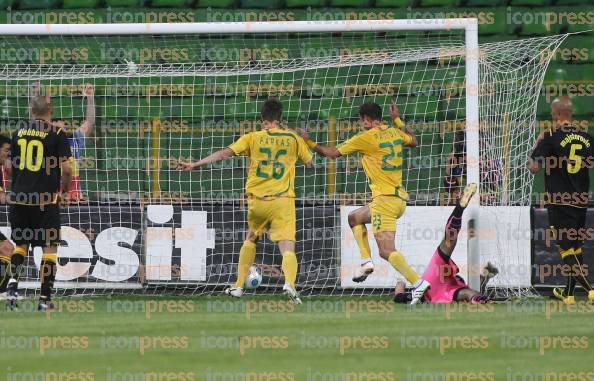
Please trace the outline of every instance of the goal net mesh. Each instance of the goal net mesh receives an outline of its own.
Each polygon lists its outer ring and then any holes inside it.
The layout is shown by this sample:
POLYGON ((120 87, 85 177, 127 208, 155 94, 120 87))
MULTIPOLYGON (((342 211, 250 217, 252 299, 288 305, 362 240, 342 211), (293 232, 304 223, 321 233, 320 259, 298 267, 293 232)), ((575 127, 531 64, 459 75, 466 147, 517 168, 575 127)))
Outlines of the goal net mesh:
MULTIPOLYGON (((333 147, 359 132, 358 107, 369 100, 380 104, 387 122, 389 104, 394 101, 419 138, 419 147, 405 151, 404 184, 410 195, 409 206, 452 206, 465 176, 465 162, 452 165, 452 158, 460 160, 466 120, 465 49, 463 31, 406 32, 398 31, 377 33, 311 33, 220 35, 91 36, 2 36, 0 46, 0 107, 3 132, 10 133, 30 118, 28 104, 32 85, 52 96, 53 120, 62 124, 78 143, 77 173, 82 200, 63 209, 63 244, 59 251, 58 294, 151 293, 197 294, 216 292, 235 281, 239 252, 246 229, 247 205, 244 188, 247 160, 238 156, 188 174, 171 169, 179 158, 196 160, 228 145, 243 134, 260 128, 260 106, 271 95, 283 102, 286 127, 307 129, 315 140, 333 147), (86 84, 93 84, 96 113, 94 129, 80 140, 80 133, 88 114, 87 99, 82 93, 86 84)), ((565 37, 560 36, 481 45, 479 52, 479 92, 481 206, 530 206, 532 178, 524 167, 536 133, 535 115, 538 96, 550 55, 565 37)), ((316 155, 314 168, 297 167, 296 178, 298 287, 304 294, 319 293, 353 295, 391 292, 389 287, 356 289, 341 286, 341 277, 348 273, 341 262, 341 208, 371 201, 367 180, 358 156, 340 158, 334 162, 316 155)), ((263 271, 263 284, 256 292, 279 292, 284 282, 280 269, 281 256, 274 244, 265 238, 258 245, 256 263, 263 271)), ((521 262, 513 238, 504 245, 481 245, 481 265, 489 261, 500 268, 501 287, 515 294, 523 292, 504 281, 507 273, 521 262)), ((38 268, 41 252, 38 247, 28 258, 21 285, 38 291, 38 268)), ((497 214, 502 223, 521 224, 497 214)), ((4 232, 10 231, 5 213, 4 232)))

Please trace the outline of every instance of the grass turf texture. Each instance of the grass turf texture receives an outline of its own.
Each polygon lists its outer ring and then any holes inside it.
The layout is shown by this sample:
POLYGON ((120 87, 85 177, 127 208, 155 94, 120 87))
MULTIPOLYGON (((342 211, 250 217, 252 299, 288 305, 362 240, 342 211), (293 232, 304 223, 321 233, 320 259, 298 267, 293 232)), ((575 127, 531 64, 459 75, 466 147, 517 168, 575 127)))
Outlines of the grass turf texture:
POLYGON ((551 300, 544 299, 485 306, 460 305, 444 306, 413 306, 395 305, 387 298, 305 298, 303 305, 294 307, 281 298, 247 296, 240 300, 218 297, 168 298, 127 297, 67 298, 57 300, 58 310, 51 313, 34 312, 36 300, 24 300, 18 312, 0 311, 1 335, 0 380, 22 381, 37 380, 50 381, 57 378, 36 378, 40 372, 56 377, 61 374, 84 372, 93 376, 92 380, 128 381, 165 379, 143 378, 146 373, 177 375, 173 380, 209 380, 302 380, 315 381, 348 380, 438 380, 444 373, 453 372, 458 376, 449 380, 531 379, 542 372, 590 372, 594 380, 594 351, 593 306, 580 304, 572 312, 551 300), (530 378, 509 378, 510 374, 522 375, 531 374, 530 378), (476 374, 476 378, 462 378, 466 374, 476 374))

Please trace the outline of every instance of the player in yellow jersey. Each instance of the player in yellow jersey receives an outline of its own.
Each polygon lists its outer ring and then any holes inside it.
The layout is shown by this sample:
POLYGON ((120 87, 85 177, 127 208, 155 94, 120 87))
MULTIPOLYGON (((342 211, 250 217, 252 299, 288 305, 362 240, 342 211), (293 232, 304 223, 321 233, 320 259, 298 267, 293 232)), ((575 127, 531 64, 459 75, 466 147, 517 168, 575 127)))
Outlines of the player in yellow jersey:
POLYGON ((261 112, 262 120, 262 130, 246 134, 228 147, 218 151, 194 163, 179 163, 179 169, 188 171, 236 155, 248 156, 250 160, 246 189, 248 196, 248 231, 240 253, 237 280, 234 287, 227 288, 224 293, 239 298, 243 295, 243 286, 250 267, 254 262, 256 251, 256 243, 265 231, 271 240, 277 242, 282 255, 282 269, 285 279, 284 291, 295 304, 301 303, 295 285, 298 265, 295 253, 296 220, 294 183, 296 162, 299 160, 309 166, 312 160, 312 155, 305 142, 299 135, 292 131, 281 127, 282 105, 277 98, 269 98, 263 105, 261 112))
POLYGON ((350 213, 349 222, 361 253, 361 266, 353 278, 355 282, 363 282, 374 270, 365 223, 372 223, 373 231, 378 247, 380 256, 387 261, 413 285, 412 304, 418 303, 430 285, 407 263, 404 257, 395 247, 396 220, 404 213, 408 196, 402 184, 403 146, 413 147, 417 145, 416 134, 401 121, 398 109, 395 104, 391 104, 390 111, 396 127, 383 123, 381 107, 375 103, 369 102, 360 106, 359 117, 364 130, 341 145, 337 148, 320 145, 312 141, 306 131, 299 130, 300 134, 311 148, 319 154, 334 159, 357 152, 361 153, 363 168, 369 180, 372 193, 372 202, 350 213))

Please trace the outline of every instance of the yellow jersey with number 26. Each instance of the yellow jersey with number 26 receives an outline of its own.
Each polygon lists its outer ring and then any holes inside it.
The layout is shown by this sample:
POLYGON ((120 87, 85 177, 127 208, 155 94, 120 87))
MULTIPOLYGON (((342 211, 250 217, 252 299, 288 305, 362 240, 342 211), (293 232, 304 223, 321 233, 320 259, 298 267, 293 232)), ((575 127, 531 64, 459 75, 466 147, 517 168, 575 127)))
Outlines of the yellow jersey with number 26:
POLYGON ((312 155, 304 140, 293 131, 280 128, 270 129, 247 133, 228 147, 236 154, 250 157, 250 162, 246 184, 246 193, 258 197, 272 197, 276 196, 295 197, 294 185, 295 173, 295 166, 298 159, 307 165, 312 159, 312 155))

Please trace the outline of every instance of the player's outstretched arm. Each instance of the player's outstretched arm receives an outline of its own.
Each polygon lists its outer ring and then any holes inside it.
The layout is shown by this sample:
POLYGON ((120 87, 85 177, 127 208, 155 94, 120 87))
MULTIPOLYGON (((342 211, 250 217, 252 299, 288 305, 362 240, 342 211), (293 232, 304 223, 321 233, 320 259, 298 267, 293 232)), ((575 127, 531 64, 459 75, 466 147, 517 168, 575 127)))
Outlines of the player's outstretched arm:
POLYGON ((302 129, 296 129, 297 133, 303 138, 309 147, 317 153, 321 155, 332 159, 336 159, 342 155, 338 149, 334 147, 326 146, 317 143, 312 140, 309 136, 308 132, 302 129))
POLYGON ((411 142, 405 145, 409 147, 414 147, 418 146, 418 141, 415 132, 401 120, 400 113, 398 107, 393 101, 390 107, 390 114, 395 125, 402 130, 412 138, 411 142))
POLYGON ((91 84, 86 84, 83 93, 87 100, 86 115, 85 120, 79 129, 83 136, 87 137, 91 135, 95 126, 96 112, 95 102, 94 97, 94 86, 91 84))
POLYGON ((229 148, 224 148, 224 149, 217 151, 206 157, 196 162, 188 162, 178 161, 176 168, 177 170, 188 171, 194 170, 211 163, 223 160, 234 155, 234 151, 229 148))

